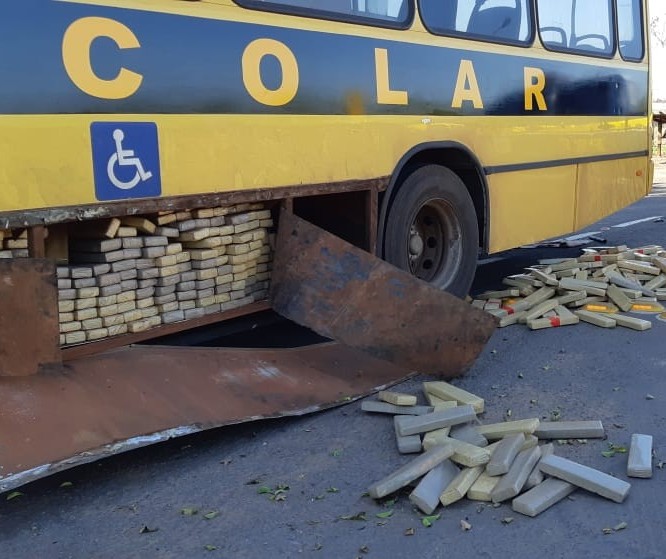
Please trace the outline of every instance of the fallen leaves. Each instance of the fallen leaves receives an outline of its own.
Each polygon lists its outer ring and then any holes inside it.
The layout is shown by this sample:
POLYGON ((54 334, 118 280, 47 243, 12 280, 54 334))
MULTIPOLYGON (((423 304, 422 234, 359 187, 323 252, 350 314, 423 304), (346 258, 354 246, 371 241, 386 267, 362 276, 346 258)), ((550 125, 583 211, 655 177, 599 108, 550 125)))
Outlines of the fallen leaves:
POLYGON ((277 484, 274 489, 267 486, 262 486, 258 488, 257 493, 267 495, 270 500, 277 501, 285 501, 287 492, 291 489, 287 484, 277 484))
POLYGON ((422 525, 427 528, 431 527, 435 521, 439 520, 441 516, 440 514, 435 514, 437 515, 431 515, 423 517, 421 520, 422 525))
POLYGON ((607 527, 602 529, 602 533, 605 535, 609 535, 626 529, 628 527, 628 523, 624 521, 622 521, 614 527, 613 528, 607 527))
POLYGON ((609 458, 615 456, 616 453, 625 454, 629 451, 625 446, 619 445, 612 443, 608 443, 608 450, 601 452, 602 456, 609 458))
POLYGON ((6 498, 7 501, 13 500, 20 497, 24 496, 24 493, 23 493, 19 491, 14 491, 10 493, 9 493, 6 498))
POLYGON ((340 520, 361 521, 365 521, 367 520, 366 515, 367 514, 363 511, 352 515, 343 515, 339 517, 340 520))

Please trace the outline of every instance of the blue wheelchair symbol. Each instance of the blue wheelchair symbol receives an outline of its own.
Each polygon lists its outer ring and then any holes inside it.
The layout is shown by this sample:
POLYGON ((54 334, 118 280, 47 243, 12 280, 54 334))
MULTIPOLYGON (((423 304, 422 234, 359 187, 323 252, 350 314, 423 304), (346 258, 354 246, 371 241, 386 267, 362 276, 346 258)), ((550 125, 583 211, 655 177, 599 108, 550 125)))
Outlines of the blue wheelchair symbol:
POLYGON ((155 123, 126 123, 96 122, 91 124, 91 136, 96 198, 101 201, 161 196, 161 181, 157 127, 155 123))

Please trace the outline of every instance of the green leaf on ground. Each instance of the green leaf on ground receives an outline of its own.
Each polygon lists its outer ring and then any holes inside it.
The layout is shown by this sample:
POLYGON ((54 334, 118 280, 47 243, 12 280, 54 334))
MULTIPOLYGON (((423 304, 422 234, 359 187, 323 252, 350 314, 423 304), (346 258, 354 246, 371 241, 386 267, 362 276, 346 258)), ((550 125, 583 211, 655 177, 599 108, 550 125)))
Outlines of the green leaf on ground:
POLYGON ((342 449, 334 449, 334 450, 330 452, 330 456, 335 457, 339 457, 342 453, 342 449))
POLYGON ((365 521, 367 520, 365 512, 360 512, 354 515, 345 515, 338 517, 342 520, 359 521, 365 521))
POLYGON ((389 518, 393 515, 394 511, 392 510, 389 510, 379 513, 376 514, 376 517, 386 519, 384 518, 389 518))
POLYGON ((441 515, 437 514, 438 515, 432 515, 423 517, 421 520, 422 525, 425 527, 431 527, 433 523, 439 519, 441 515))
POLYGON ((218 549, 217 546, 211 545, 205 545, 204 548, 207 551, 214 551, 218 549))
POLYGON ((337 488, 332 486, 328 488, 325 490, 329 493, 337 493, 341 491, 337 488))
POLYGON ((70 481, 65 481, 61 483, 59 487, 62 488, 72 487, 73 485, 74 484, 70 481))
POLYGON ((215 518, 221 514, 217 511, 211 511, 203 515, 203 519, 204 517, 206 520, 210 520, 215 518))
POLYGON ((181 514, 184 516, 193 516, 197 514, 198 510, 194 508, 185 508, 181 509, 181 514))
POLYGON ((612 457, 617 453, 624 454, 628 452, 627 447, 621 445, 617 445, 613 443, 608 443, 608 450, 602 452, 603 456, 608 458, 612 457))
POLYGON ((7 495, 6 500, 8 501, 24 496, 24 493, 23 493, 19 491, 14 491, 7 495))

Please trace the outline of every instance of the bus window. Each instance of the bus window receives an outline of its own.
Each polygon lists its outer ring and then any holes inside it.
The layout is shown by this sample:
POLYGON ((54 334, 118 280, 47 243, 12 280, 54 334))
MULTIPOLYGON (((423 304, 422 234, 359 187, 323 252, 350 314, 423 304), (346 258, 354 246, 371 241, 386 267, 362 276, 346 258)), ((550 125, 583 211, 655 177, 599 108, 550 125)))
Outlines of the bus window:
POLYGON ((618 29, 619 37, 619 48, 622 59, 632 61, 638 61, 642 60, 644 54, 642 24, 643 18, 641 0, 616 0, 617 4, 618 29))
POLYGON ((432 33, 448 35, 462 35, 480 38, 496 42, 505 42, 513 44, 520 43, 524 44, 530 42, 531 37, 530 14, 529 3, 525 0, 461 0, 446 2, 439 0, 420 0, 420 11, 425 25, 432 33))
POLYGON ((380 24, 395 24, 403 28, 411 19, 411 0, 235 0, 240 4, 247 7, 315 17, 325 17, 342 20, 375 20, 380 24))
POLYGON ((537 0, 537 9, 540 35, 545 46, 551 50, 564 51, 608 57, 612 56, 614 49, 614 39, 611 0, 537 0))

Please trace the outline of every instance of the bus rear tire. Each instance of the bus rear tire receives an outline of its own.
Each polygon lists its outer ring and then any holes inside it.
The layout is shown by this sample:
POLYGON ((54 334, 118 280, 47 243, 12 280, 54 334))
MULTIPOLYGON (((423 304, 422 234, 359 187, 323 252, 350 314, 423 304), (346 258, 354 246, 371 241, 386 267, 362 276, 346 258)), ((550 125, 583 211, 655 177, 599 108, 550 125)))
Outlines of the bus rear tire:
POLYGON ((468 293, 475 275, 478 254, 479 236, 477 217, 472 199, 465 185, 459 177, 449 169, 438 165, 427 165, 417 169, 406 178, 400 187, 392 203, 388 214, 384 245, 384 257, 386 261, 439 288, 460 297, 464 297, 468 293))

